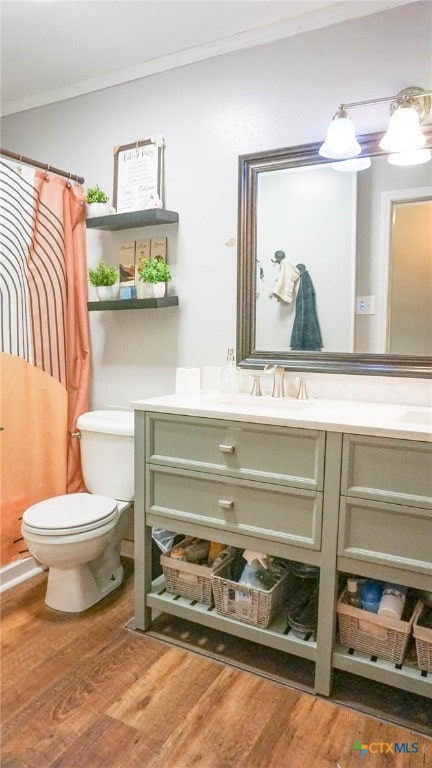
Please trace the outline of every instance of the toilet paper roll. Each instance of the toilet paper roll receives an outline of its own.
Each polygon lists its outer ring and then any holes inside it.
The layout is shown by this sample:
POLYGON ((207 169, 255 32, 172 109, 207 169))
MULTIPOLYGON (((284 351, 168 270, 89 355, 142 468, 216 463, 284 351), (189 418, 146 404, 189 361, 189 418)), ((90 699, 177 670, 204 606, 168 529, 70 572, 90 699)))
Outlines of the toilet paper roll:
POLYGON ((176 387, 175 392, 179 395, 196 395, 200 393, 200 368, 176 368, 176 387))

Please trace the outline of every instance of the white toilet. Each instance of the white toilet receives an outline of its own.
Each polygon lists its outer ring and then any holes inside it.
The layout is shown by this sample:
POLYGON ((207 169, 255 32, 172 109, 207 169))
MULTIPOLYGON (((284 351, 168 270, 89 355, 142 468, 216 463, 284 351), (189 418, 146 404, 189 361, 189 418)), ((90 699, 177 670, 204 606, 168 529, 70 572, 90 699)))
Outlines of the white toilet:
POLYGON ((130 508, 134 493, 134 413, 127 411, 94 411, 81 415, 77 422, 80 437, 82 473, 88 493, 68 494, 47 499, 28 508, 23 514, 22 535, 31 554, 42 564, 49 568, 47 589, 45 601, 49 607, 66 612, 80 612, 93 605, 122 583, 124 573, 120 558, 120 546, 127 523, 126 510, 130 508))

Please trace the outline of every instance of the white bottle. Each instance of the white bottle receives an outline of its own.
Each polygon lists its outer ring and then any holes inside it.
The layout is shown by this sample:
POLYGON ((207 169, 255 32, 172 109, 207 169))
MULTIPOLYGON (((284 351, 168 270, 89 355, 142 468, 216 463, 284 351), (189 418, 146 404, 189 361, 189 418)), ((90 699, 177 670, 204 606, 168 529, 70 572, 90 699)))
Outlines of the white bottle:
POLYGON ((233 348, 228 348, 227 353, 227 365, 222 369, 221 376, 221 391, 224 393, 234 394, 239 392, 240 376, 240 371, 235 365, 235 356, 233 348))
POLYGON ((378 614, 384 616, 396 619, 401 619, 406 599, 407 591, 407 587, 391 583, 386 583, 384 587, 378 610, 378 614))

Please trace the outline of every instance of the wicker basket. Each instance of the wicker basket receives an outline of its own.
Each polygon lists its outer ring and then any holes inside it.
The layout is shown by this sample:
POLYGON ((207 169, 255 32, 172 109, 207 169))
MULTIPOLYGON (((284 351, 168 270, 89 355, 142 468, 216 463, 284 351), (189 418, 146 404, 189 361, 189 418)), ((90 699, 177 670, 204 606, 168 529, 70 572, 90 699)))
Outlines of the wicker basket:
POLYGON ((360 651, 401 665, 405 656, 409 639, 412 633, 413 623, 420 609, 420 600, 416 605, 409 621, 398 620, 353 607, 343 602, 345 594, 345 590, 340 597, 337 606, 337 610, 339 621, 340 642, 342 646, 360 651))
POLYGON ((425 606, 421 602, 421 608, 415 618, 413 626, 413 634, 415 639, 416 645, 418 665, 419 669, 429 672, 432 672, 432 629, 427 627, 419 626, 418 621, 421 616, 425 606))
MULTIPOLYGON (((214 602, 211 579, 213 568, 185 561, 175 560, 170 557, 170 552, 160 556, 160 562, 164 573, 166 588, 168 592, 211 606, 213 606, 214 602)), ((227 562, 233 558, 229 555, 228 560, 224 561, 223 568, 227 562)), ((181 542, 175 546, 181 546, 181 542)), ((219 566, 218 570, 223 567, 219 566)))
POLYGON ((261 628, 267 628, 273 619, 280 611, 285 601, 287 595, 288 573, 284 574, 278 582, 269 590, 252 588, 226 578, 227 568, 225 565, 211 576, 216 610, 218 614, 261 628))

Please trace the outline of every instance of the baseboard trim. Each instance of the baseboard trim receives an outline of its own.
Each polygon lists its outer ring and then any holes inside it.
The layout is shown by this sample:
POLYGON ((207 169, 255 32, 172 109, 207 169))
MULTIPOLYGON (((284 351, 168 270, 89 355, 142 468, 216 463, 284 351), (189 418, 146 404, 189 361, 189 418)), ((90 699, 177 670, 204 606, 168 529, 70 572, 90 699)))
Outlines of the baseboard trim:
POLYGON ((15 561, 7 565, 0 569, 0 593, 7 590, 24 581, 42 572, 44 569, 33 556, 21 560, 15 561))

